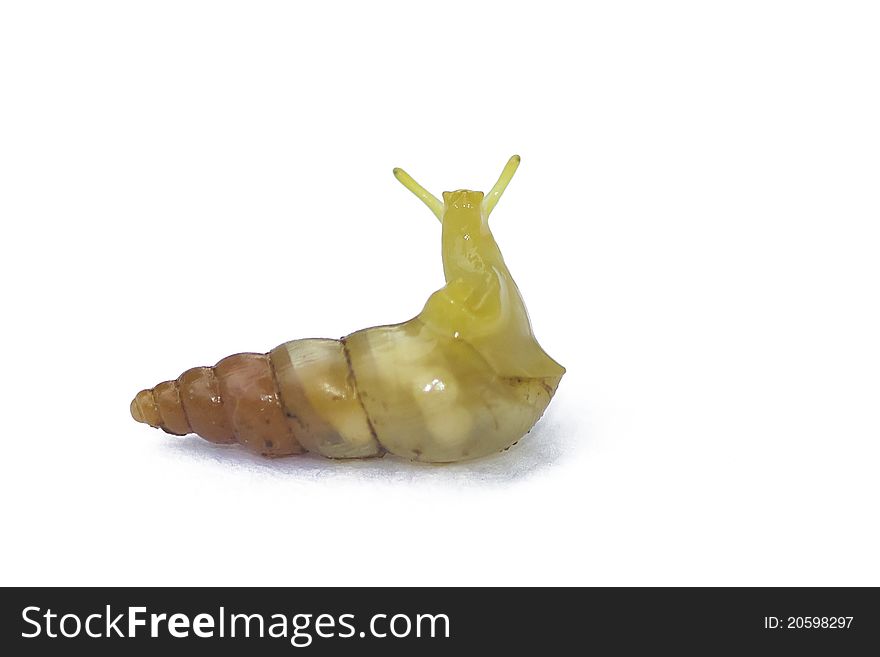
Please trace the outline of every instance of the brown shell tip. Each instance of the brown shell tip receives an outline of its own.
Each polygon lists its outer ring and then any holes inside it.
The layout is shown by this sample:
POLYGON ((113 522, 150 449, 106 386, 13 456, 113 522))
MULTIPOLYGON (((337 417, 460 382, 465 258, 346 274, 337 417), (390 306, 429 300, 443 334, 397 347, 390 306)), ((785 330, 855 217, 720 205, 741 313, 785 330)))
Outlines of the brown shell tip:
POLYGON ((147 423, 141 414, 139 406, 137 402, 137 396, 132 401, 130 405, 130 412, 133 418, 136 422, 143 423, 147 423))

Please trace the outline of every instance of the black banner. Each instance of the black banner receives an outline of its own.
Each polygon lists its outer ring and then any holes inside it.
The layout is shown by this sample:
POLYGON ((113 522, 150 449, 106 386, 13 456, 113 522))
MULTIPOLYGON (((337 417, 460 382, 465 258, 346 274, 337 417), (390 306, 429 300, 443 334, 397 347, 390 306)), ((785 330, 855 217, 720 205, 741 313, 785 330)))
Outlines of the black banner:
POLYGON ((207 649, 212 654, 352 654, 377 650, 385 654, 430 655, 483 647, 520 654, 532 650, 552 654, 608 648, 629 652, 650 647, 674 654, 715 654, 720 648, 784 654, 847 654, 880 647, 880 605, 876 589, 806 588, 795 589, 713 588, 594 589, 326 588, 221 588, 179 589, 157 588, 9 588, 2 590, 2 646, 5 654, 60 654, 79 649, 91 655, 117 655, 133 647, 160 650, 163 655, 192 654, 193 649, 207 649))

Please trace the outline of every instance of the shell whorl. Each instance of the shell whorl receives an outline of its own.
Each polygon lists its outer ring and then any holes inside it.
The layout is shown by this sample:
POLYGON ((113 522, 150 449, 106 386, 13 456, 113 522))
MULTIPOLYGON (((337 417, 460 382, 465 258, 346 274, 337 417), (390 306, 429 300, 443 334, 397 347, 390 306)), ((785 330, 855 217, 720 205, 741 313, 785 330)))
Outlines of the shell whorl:
POLYGON ((304 450, 296 438, 279 398, 268 354, 241 353, 225 358, 212 367, 199 367, 188 370, 175 380, 161 383, 151 389, 141 391, 132 402, 131 411, 134 418, 175 435, 194 433, 214 443, 238 443, 257 453, 269 456, 280 456, 300 453, 304 450))
POLYGON ((221 444, 238 443, 259 454, 272 457, 299 454, 307 450, 332 458, 369 457, 383 454, 357 393, 357 389, 343 343, 337 340, 308 339, 285 343, 267 354, 243 353, 225 358, 212 367, 198 367, 188 370, 176 379, 139 392, 131 403, 130 410, 134 419, 175 435, 194 433, 209 441, 221 444))

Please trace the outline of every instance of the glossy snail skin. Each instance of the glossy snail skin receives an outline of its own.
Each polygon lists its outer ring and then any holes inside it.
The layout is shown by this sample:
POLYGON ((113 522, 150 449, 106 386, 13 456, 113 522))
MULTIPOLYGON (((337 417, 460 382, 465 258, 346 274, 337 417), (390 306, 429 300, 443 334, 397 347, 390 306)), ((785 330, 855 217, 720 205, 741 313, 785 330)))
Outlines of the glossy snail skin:
POLYGON ((488 226, 488 218, 519 164, 519 156, 512 156, 490 194, 467 190, 443 193, 441 202, 399 168, 393 174, 428 206, 442 223, 442 255, 446 285, 430 296, 419 316, 403 323, 360 330, 341 339, 308 339, 286 342, 266 354, 235 354, 210 367, 199 367, 138 394, 130 405, 133 419, 178 435, 195 433, 214 443, 237 443, 268 457, 312 452, 331 458, 364 458, 392 454, 415 461, 448 462, 476 458, 508 448, 530 430, 545 410, 566 370, 543 351, 533 335, 526 308, 488 226))

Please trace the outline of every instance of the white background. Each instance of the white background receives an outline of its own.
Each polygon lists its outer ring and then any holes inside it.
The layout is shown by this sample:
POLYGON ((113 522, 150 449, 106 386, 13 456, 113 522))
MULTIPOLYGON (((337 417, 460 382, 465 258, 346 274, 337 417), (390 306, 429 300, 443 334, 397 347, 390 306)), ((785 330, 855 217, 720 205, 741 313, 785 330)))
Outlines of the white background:
POLYGON ((879 585, 880 286, 880 22, 874 2, 480 3, 5 2, 0 15, 0 203, 2 254, 2 584, 278 584, 879 585), (390 174, 399 165, 434 192, 464 187, 487 190, 514 151, 524 162, 492 218, 495 235, 527 302, 538 339, 569 370, 543 421, 520 445, 499 457, 441 468, 391 460, 342 463, 306 457, 272 461, 149 429, 129 417, 129 401, 138 390, 238 351, 265 351, 288 339, 341 334, 411 317, 442 282, 437 221, 390 174))

